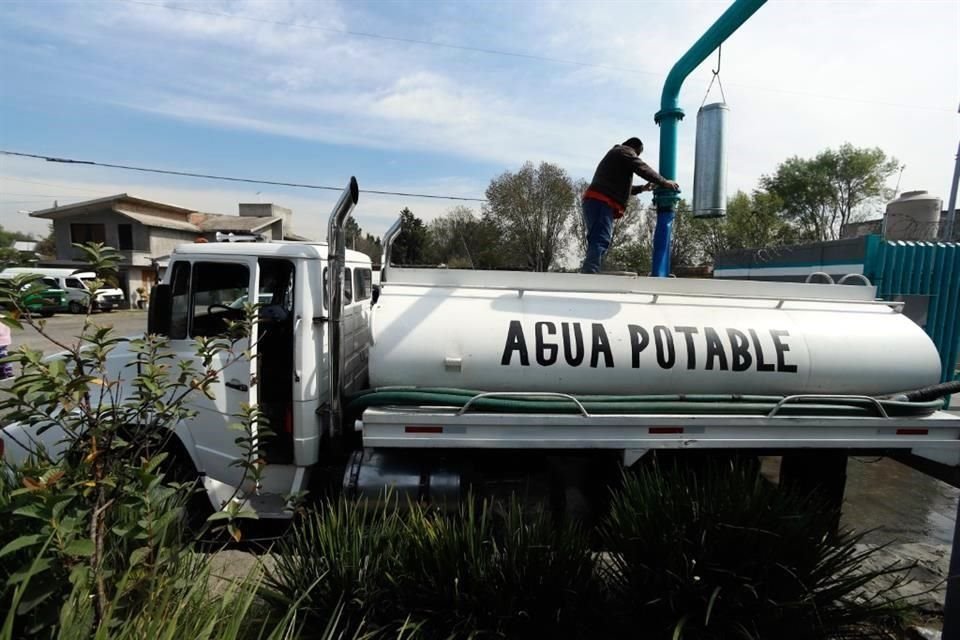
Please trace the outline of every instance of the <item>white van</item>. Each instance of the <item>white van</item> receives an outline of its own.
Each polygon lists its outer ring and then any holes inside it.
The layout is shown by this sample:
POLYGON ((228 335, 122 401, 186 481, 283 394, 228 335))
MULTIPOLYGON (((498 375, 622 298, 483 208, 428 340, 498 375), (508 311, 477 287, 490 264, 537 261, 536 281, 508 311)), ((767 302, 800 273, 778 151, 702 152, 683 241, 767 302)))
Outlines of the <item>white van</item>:
POLYGON ((92 310, 98 310, 108 312, 124 304, 124 295, 122 290, 118 288, 101 287, 91 294, 90 287, 97 278, 95 272, 86 272, 68 268, 20 267, 6 268, 1 275, 8 276, 30 274, 36 274, 55 279, 59 288, 66 292, 67 300, 67 309, 72 313, 80 313, 85 311, 88 304, 92 304, 92 310))

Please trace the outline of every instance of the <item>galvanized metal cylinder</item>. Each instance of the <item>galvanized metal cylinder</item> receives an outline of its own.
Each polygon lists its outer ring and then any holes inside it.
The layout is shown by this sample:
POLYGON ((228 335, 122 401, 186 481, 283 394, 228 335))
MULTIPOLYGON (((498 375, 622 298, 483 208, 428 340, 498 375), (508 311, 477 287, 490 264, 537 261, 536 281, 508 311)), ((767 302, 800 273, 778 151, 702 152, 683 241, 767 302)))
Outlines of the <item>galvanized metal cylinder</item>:
POLYGON ((727 172, 725 134, 729 109, 725 103, 714 103, 703 106, 698 112, 696 138, 693 195, 693 217, 707 218, 724 216, 726 209, 726 180, 727 172))

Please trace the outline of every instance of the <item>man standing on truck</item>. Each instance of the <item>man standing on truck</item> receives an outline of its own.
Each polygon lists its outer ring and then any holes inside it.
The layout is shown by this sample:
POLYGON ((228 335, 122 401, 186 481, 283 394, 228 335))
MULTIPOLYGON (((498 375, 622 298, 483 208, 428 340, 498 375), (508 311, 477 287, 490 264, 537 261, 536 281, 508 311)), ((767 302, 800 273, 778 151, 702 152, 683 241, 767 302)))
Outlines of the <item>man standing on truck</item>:
POLYGON ((643 148, 643 142, 634 136, 622 143, 613 147, 600 162, 589 186, 583 197, 582 209, 587 241, 586 255, 581 268, 581 273, 599 273, 605 255, 611 243, 615 219, 622 217, 630 197, 659 186, 666 189, 679 190, 678 183, 665 178, 640 159, 643 148), (632 186, 632 179, 635 174, 647 180, 649 184, 632 186))

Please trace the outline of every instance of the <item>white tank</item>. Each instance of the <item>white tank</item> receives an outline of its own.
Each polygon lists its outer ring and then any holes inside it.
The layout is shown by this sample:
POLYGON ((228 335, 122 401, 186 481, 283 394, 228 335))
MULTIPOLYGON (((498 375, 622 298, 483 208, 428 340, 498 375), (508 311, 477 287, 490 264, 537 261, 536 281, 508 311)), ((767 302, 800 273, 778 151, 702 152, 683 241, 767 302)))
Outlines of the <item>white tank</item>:
POLYGON ((942 200, 923 190, 905 192, 898 198, 887 205, 884 220, 884 235, 887 240, 907 240, 936 241, 938 237, 939 224, 942 207, 942 200))
POLYGON ((874 287, 760 282, 632 278, 599 275, 484 272, 448 270, 390 269, 374 312, 369 366, 371 386, 455 387, 489 391, 549 391, 582 394, 671 394, 692 393, 787 394, 810 393, 885 394, 938 383, 941 363, 933 343, 917 325, 884 303, 874 302, 874 287))

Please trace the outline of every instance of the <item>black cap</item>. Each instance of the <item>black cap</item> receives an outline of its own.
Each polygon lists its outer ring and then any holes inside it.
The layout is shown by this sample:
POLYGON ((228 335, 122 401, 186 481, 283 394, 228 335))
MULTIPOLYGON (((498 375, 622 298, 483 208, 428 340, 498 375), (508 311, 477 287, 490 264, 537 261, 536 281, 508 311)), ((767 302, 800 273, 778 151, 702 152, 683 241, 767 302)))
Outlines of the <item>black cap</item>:
POLYGON ((642 152, 643 148, 643 143, 639 138, 635 137, 631 137, 624 142, 622 146, 628 146, 634 148, 638 153, 642 152))

